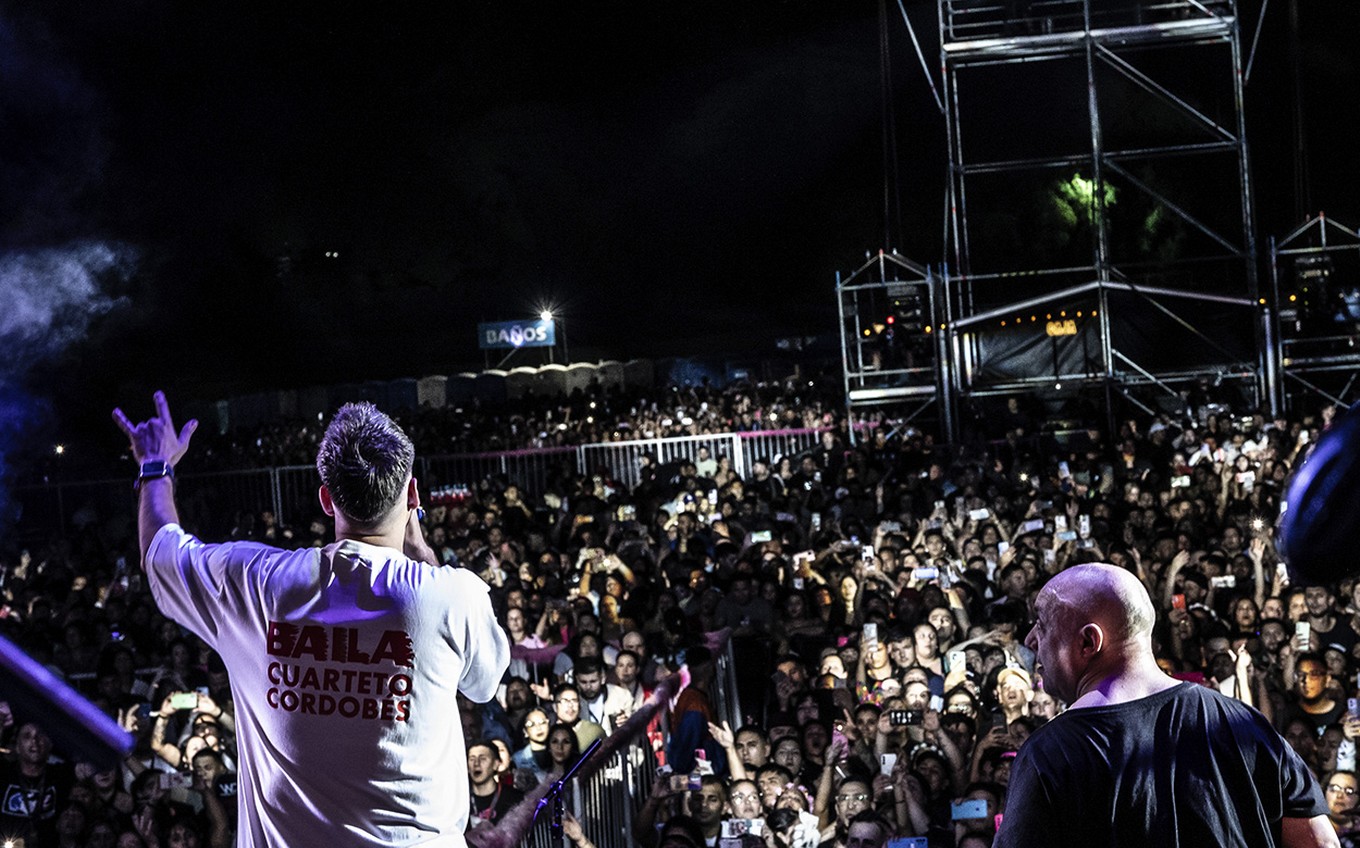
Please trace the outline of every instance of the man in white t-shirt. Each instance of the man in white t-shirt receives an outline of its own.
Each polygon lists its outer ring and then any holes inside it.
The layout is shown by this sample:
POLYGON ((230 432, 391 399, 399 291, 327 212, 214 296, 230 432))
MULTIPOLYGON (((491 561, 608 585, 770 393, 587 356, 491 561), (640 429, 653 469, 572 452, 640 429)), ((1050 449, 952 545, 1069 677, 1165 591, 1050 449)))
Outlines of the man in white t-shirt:
POLYGON ((463 846, 469 810, 466 755, 455 695, 483 703, 492 698, 509 661, 508 640, 493 615, 487 586, 470 571, 441 566, 423 539, 418 521, 419 495, 412 473, 414 447, 400 428, 370 404, 348 404, 337 412, 322 441, 317 457, 322 508, 335 519, 337 541, 328 547, 286 551, 257 543, 205 544, 179 527, 173 494, 173 468, 186 452, 196 421, 176 433, 164 394, 155 394, 157 416, 134 426, 120 410, 113 411, 139 465, 139 531, 145 571, 160 610, 205 640, 225 660, 237 711, 239 846, 463 846))

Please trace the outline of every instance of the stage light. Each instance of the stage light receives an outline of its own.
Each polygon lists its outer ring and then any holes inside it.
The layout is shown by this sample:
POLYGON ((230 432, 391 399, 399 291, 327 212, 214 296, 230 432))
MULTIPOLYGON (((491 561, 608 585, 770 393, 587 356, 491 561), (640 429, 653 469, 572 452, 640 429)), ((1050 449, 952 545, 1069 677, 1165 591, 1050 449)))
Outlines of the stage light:
POLYGON ((1297 300, 1297 295, 1293 294, 1290 294, 1288 298, 1290 302, 1296 302, 1297 300))
POLYGON ((541 321, 549 322, 553 320, 553 314, 551 310, 547 309, 542 309, 539 313, 539 317, 541 321))
POLYGON ((54 447, 54 453, 58 456, 64 455, 65 451, 64 445, 60 444, 56 444, 54 447))
POLYGON ((1262 297, 1258 301, 1260 305, 1265 305, 1267 301, 1266 302, 1266 298, 1262 297))

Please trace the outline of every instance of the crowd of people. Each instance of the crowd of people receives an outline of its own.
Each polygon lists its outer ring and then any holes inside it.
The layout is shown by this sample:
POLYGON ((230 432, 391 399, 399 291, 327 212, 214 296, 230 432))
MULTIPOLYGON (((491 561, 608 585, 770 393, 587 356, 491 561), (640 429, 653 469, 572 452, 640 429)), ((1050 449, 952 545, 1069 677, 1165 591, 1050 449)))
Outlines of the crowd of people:
MULTIPOLYGON (((1360 668, 1360 582, 1293 587, 1273 547, 1273 528, 1285 482, 1337 410, 1286 419, 1195 403, 1188 411, 1040 439, 1013 403, 1001 439, 942 450, 917 430, 882 428, 856 440, 820 398, 688 390, 670 407, 644 408, 656 426, 739 428, 759 422, 828 427, 818 446, 797 457, 768 458, 743 477, 718 455, 647 469, 633 490, 588 473, 533 494, 507 479, 472 480, 469 499, 428 508, 424 536, 444 565, 473 570, 485 580, 512 647, 512 664, 494 701, 461 705, 474 830, 501 821, 533 787, 565 771, 594 740, 620 731, 661 682, 683 669, 683 685, 639 738, 658 766, 650 793, 638 798, 633 834, 604 834, 588 809, 567 813, 564 830, 574 844, 824 846, 882 846, 899 835, 962 848, 991 846, 1016 755, 1030 734, 1066 708, 1046 688, 1028 637, 1037 593, 1054 575, 1077 563, 1109 562, 1136 575, 1158 608, 1152 640, 1164 671, 1241 700, 1265 714, 1318 777, 1343 845, 1357 843, 1357 672, 1360 668), (742 713, 721 715, 714 652, 731 650, 742 713)), ((134 753, 112 770, 61 759, 33 717, 0 712, 7 758, 0 762, 0 836, 26 835, 28 846, 227 846, 233 839, 236 779, 232 686, 220 657, 158 612, 137 566, 135 539, 104 539, 96 521, 38 550, 2 552, 0 630, 42 663, 82 685, 90 699, 138 739, 134 753)), ((524 445, 561 424, 581 442, 609 437, 624 410, 586 407, 485 417, 470 430, 498 428, 497 446, 524 445)), ((272 516, 247 531, 272 544, 320 545, 325 533, 285 533, 272 516)), ((457 416, 408 423, 419 450, 439 450, 457 416)), ((315 455, 315 441, 302 432, 293 445, 256 456, 315 455)))
MULTIPOLYGON (((567 397, 529 396, 507 403, 491 403, 475 398, 438 407, 426 407, 403 419, 403 424, 421 456, 556 447, 678 436, 824 426, 830 413, 841 408, 834 394, 824 388, 825 381, 794 378, 766 383, 740 383, 720 388, 706 383, 682 387, 670 385, 650 389, 601 386, 596 383, 567 397)), ((198 467, 218 469, 311 464, 324 428, 325 421, 289 418, 247 427, 234 427, 222 435, 204 433, 198 467)))

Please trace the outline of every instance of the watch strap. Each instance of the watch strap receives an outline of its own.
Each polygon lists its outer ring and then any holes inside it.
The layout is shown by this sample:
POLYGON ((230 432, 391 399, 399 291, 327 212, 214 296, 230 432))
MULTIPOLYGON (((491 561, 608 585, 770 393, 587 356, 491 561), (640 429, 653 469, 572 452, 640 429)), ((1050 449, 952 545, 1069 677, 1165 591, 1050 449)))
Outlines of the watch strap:
POLYGON ((134 491, 139 491, 144 481, 166 477, 174 478, 173 464, 163 460, 152 460, 141 463, 139 474, 133 485, 134 491))

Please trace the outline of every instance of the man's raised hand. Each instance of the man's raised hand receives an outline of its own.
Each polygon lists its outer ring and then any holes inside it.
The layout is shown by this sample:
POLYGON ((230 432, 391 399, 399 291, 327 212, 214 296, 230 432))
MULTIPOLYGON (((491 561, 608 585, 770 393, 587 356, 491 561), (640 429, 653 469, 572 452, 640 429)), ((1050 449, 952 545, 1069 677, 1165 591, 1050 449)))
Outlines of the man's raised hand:
POLYGON ((173 465, 177 464, 187 450, 191 437, 199 423, 191 418, 177 434, 163 391, 156 391, 153 397, 156 408, 156 415, 145 421, 134 425, 120 408, 115 408, 112 413, 114 421, 127 436, 134 458, 139 464, 149 461, 161 460, 173 465))

